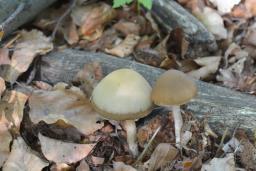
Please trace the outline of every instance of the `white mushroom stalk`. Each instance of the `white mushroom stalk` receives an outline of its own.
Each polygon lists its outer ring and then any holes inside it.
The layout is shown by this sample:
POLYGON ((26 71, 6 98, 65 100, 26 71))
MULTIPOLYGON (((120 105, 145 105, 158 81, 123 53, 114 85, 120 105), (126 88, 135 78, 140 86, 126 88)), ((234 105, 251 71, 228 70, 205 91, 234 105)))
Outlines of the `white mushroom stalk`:
POLYGON ((127 136, 127 140, 128 146, 130 151, 134 158, 135 157, 138 155, 138 149, 136 134, 137 136, 136 131, 137 133, 136 129, 136 125, 134 120, 125 120, 123 123, 124 128, 126 131, 127 136))
POLYGON ((176 147, 180 148, 181 146, 181 136, 182 136, 181 132, 183 125, 183 121, 181 113, 180 106, 172 106, 167 108, 169 109, 167 110, 172 111, 174 120, 175 133, 176 147))

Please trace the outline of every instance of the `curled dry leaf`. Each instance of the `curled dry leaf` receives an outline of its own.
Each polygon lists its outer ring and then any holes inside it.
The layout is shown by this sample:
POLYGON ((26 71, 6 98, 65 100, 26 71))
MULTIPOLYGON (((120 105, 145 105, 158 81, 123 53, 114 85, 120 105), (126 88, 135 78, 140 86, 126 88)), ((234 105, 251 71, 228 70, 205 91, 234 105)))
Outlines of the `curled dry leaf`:
POLYGON ((19 75, 26 71, 32 62, 34 58, 38 55, 42 55, 47 53, 53 49, 53 45, 50 40, 50 38, 44 36, 43 33, 37 30, 28 31, 21 31, 20 33, 21 37, 18 39, 14 48, 14 52, 11 58, 11 61, 9 65, 5 69, 5 71, 0 74, 5 80, 10 82, 13 83, 15 82, 19 75))
POLYGON ((5 117, 8 121, 8 127, 15 126, 18 128, 19 128, 20 124, 21 121, 23 116, 23 112, 24 106, 28 98, 29 97, 25 94, 22 94, 24 93, 17 91, 14 90, 10 91, 6 91, 5 95, 3 97, 1 102, 0 100, 0 112, 1 116, 5 116, 5 117))
POLYGON ((30 113, 30 117, 32 122, 37 123, 42 120, 48 123, 53 123, 60 119, 64 120, 67 123, 72 125, 78 129, 78 130, 87 135, 92 133, 97 130, 103 127, 103 123, 97 123, 100 119, 98 113, 94 111, 88 100, 80 89, 75 87, 70 87, 64 83, 59 83, 54 86, 53 90, 49 91, 41 90, 35 90, 33 94, 31 95, 29 99, 30 113))
POLYGON ((162 167, 163 167, 167 164, 173 161, 178 153, 178 150, 174 147, 171 145, 167 143, 160 143, 156 148, 148 161, 144 163, 144 169, 148 169, 146 170, 151 171, 157 170, 162 167))
POLYGON ((65 142, 47 137, 42 135, 39 132, 39 136, 38 136, 40 141, 42 152, 47 159, 51 161, 53 161, 57 163, 65 163, 69 164, 74 163, 86 157, 91 151, 95 145, 96 144, 77 144, 73 143, 65 142))
POLYGON ((207 164, 203 164, 201 170, 202 171, 218 171, 216 170, 221 171, 233 171, 235 170, 235 166, 234 155, 233 153, 230 153, 225 156, 227 157, 221 158, 214 158, 207 164))
POLYGON ((45 167, 49 165, 50 164, 46 162, 41 159, 37 156, 35 154, 26 144, 22 138, 20 137, 18 137, 13 143, 11 152, 9 157, 5 164, 4 163, 3 170, 6 171, 36 171, 41 170, 45 167))
MULTIPOLYGON (((116 16, 116 13, 114 9, 109 5, 103 2, 98 2, 100 3, 95 3, 84 6, 77 6, 72 10, 71 15, 72 18, 76 25, 80 26, 80 27, 79 31, 82 36, 89 36, 96 33, 97 31, 102 30, 103 27, 104 29, 104 25, 108 23, 110 21, 116 16)), ((93 37, 95 38, 94 40, 100 37, 101 35, 100 33, 100 35, 93 37)))
POLYGON ((0 78, 0 98, 1 100, 1 96, 3 92, 4 92, 6 88, 4 79, 1 77, 0 78))
POLYGON ((187 74, 197 79, 204 79, 213 74, 218 70, 221 58, 220 56, 215 56, 211 57, 208 57, 200 58, 193 60, 202 68, 200 68, 196 70, 191 71, 187 74))
POLYGON ((105 52, 119 57, 124 57, 129 55, 133 52, 134 48, 138 43, 140 38, 139 36, 132 34, 128 34, 130 35, 127 35, 125 39, 118 45, 111 49, 105 49, 105 52))
POLYGON ((240 3, 241 0, 224 0, 226 1, 220 0, 210 0, 210 2, 211 2, 216 6, 217 6, 218 11, 222 13, 227 13, 231 12, 232 8, 236 5, 240 3))
POLYGON ((122 162, 113 162, 113 171, 138 171, 136 169, 129 165, 127 165, 122 162))
POLYGON ((217 40, 224 39, 228 38, 227 37, 227 31, 225 27, 224 26, 223 20, 219 13, 215 10, 211 8, 207 7, 204 7, 202 11, 201 10, 197 10, 193 11, 194 15, 205 25, 210 32, 214 34, 217 40))
POLYGON ((118 21, 120 22, 116 23, 113 27, 118 31, 122 33, 126 36, 130 34, 140 35, 139 34, 140 30, 140 26, 137 24, 132 22, 126 21, 118 21))

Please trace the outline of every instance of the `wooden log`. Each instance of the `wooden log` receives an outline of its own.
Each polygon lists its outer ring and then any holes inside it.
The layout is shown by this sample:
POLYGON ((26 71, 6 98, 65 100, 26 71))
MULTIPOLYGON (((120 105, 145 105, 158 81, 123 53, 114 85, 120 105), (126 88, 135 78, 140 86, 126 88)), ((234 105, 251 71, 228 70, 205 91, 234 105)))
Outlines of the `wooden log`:
POLYGON ((0 23, 4 32, 4 37, 8 36, 8 35, 14 31, 19 27, 24 24, 30 21, 39 13, 44 9, 55 2, 57 0, 0 0, 0 23), (9 20, 11 21, 6 23, 5 22, 8 18, 14 14, 17 9, 21 9, 21 11, 15 16, 13 16, 13 20, 9 20))
POLYGON ((187 56, 192 57, 197 57, 206 56, 216 51, 217 49, 217 45, 214 36, 208 31, 204 25, 191 14, 176 2, 173 0, 154 0, 153 3, 153 7, 151 11, 154 17, 158 22, 161 27, 162 28, 167 32, 175 28, 182 28, 186 36, 186 37, 190 44, 189 43, 189 48, 187 54, 187 56))
MULTIPOLYGON (((188 110, 192 111, 197 116, 202 118, 208 114, 210 123, 215 130, 222 131, 227 127, 231 128, 236 126, 240 123, 242 128, 252 129, 256 128, 256 97, 244 94, 222 87, 206 83, 201 81, 197 81, 198 91, 199 89, 198 96, 194 100, 186 105, 188 110)), ((100 62, 103 68, 104 75, 116 69, 125 67, 132 68, 140 73, 153 85, 156 79, 164 70, 139 63, 125 59, 122 59, 101 53, 97 53, 75 50, 68 49, 58 52, 53 52, 47 55, 42 58, 41 73, 40 71, 41 80, 52 83, 56 83, 62 81, 69 83, 77 72, 77 71, 81 69, 85 63, 96 61, 100 62)))

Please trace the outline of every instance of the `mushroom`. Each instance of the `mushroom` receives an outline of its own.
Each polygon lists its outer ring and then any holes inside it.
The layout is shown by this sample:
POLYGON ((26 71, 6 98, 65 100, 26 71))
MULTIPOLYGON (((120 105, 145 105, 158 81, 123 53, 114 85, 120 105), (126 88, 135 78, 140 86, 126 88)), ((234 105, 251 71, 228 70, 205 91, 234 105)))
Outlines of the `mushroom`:
POLYGON ((101 80, 94 89, 92 93, 91 100, 92 104, 95 109, 99 114, 108 119, 113 120, 117 120, 124 121, 124 128, 127 134, 127 142, 130 150, 134 157, 138 155, 138 147, 136 141, 136 127, 135 120, 145 116, 151 112, 152 108, 152 102, 150 97, 152 89, 148 82, 140 74, 135 71, 131 69, 120 69, 114 71, 101 80))
POLYGON ((160 75, 156 82, 154 87, 153 88, 151 98, 152 100, 156 105, 165 107, 173 113, 174 122, 175 126, 175 130, 176 146, 180 148, 181 140, 181 131, 183 124, 183 122, 180 110, 180 105, 182 105, 186 103, 192 99, 197 93, 197 87, 195 83, 192 78, 191 78, 182 72, 177 70, 169 70, 160 75))

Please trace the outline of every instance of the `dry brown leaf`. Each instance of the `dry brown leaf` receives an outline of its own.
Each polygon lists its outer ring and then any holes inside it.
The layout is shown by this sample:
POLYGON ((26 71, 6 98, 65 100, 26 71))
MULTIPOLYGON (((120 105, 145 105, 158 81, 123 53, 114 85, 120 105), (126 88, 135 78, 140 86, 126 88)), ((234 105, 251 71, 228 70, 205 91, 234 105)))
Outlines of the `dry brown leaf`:
POLYGON ((9 49, 5 48, 0 48, 0 66, 3 65, 7 65, 11 63, 10 59, 9 58, 9 49))
POLYGON ((144 163, 144 169, 147 169, 149 171, 153 171, 158 170, 158 169, 163 167, 167 164, 173 161, 178 153, 178 150, 170 144, 168 143, 160 143, 156 148, 148 161, 144 163))
POLYGON ((228 38, 227 37, 227 31, 225 27, 224 26, 223 19, 217 11, 213 9, 208 7, 204 7, 202 11, 201 10, 197 10, 193 11, 193 13, 206 27, 210 32, 214 34, 217 40, 224 39, 228 38))
POLYGON ((0 100, 2 95, 2 94, 5 90, 6 88, 4 79, 1 77, 0 78, 0 100))
MULTIPOLYGON (((71 16, 76 25, 80 26, 80 27, 79 31, 82 36, 89 36, 96 33, 98 31, 103 29, 105 24, 106 24, 114 18, 115 18, 116 14, 114 9, 109 5, 103 2, 98 2, 100 3, 95 3, 84 6, 76 6, 72 11, 71 16)), ((93 37, 95 38, 94 40, 101 36, 102 35, 100 35, 93 37)))
MULTIPOLYGON (((12 137, 9 131, 8 130, 9 123, 7 119, 6 119, 4 114, 1 111, 0 114, 0 137, 1 141, 0 152, 0 166, 2 166, 4 162, 5 162, 8 157, 10 152, 9 151, 10 143, 12 139, 12 137)), ((0 106, 1 108, 1 104, 0 106)))
POLYGON ((221 171, 234 171, 236 170, 235 167, 234 154, 232 153, 230 153, 225 156, 227 157, 221 158, 214 158, 207 164, 203 164, 202 169, 201 167, 201 171, 218 171, 216 170, 221 171))
POLYGON ((94 88, 102 78, 103 76, 101 65, 97 62, 93 62, 91 63, 85 64, 82 70, 78 71, 78 72, 75 77, 73 81, 76 82, 80 83, 81 85, 80 87, 87 96, 87 97, 91 97, 92 90, 94 89, 94 88))
POLYGON ((90 167, 89 166, 86 162, 85 160, 81 160, 80 164, 79 165, 76 169, 76 171, 90 171, 90 167))
POLYGON ((47 137, 42 135, 41 134, 40 132, 38 137, 40 141, 42 152, 47 159, 51 161, 53 161, 57 163, 65 163, 69 164, 74 163, 86 157, 91 151, 95 145, 96 144, 77 144, 73 143, 65 142, 47 137))
POLYGON ((140 38, 139 36, 132 34, 128 34, 130 35, 127 35, 125 39, 119 44, 113 48, 111 49, 105 49, 105 52, 119 57, 124 57, 129 55, 133 52, 134 48, 138 43, 140 38))
POLYGON ((132 22, 126 21, 119 21, 118 23, 114 24, 114 26, 113 27, 118 31, 122 33, 126 36, 130 34, 140 35, 139 34, 140 30, 140 26, 137 24, 132 22))
POLYGON ((68 18, 63 24, 63 27, 62 25, 61 30, 63 34, 65 39, 68 43, 69 44, 71 45, 77 43, 79 40, 79 36, 75 23, 70 19, 72 18, 68 18))
POLYGON ((113 162, 113 171, 138 171, 136 169, 129 165, 127 165, 122 162, 113 162))
POLYGON ((29 97, 25 94, 22 94, 24 93, 17 91, 13 90, 11 91, 6 91, 2 99, 2 101, 0 101, 0 112, 1 116, 5 116, 5 117, 8 121, 8 127, 15 126, 18 128, 19 128, 20 124, 21 121, 23 116, 23 112, 24 106, 28 98, 29 97))
POLYGON ((1 73, 3 78, 7 81, 14 83, 19 76, 21 74, 26 71, 32 62, 34 58, 38 55, 42 55, 47 53, 53 49, 53 45, 50 41, 50 38, 44 36, 43 33, 37 30, 33 30, 28 32, 24 30, 20 32, 21 38, 17 40, 17 42, 14 48, 14 52, 11 58, 11 62, 8 68, 7 67, 5 72, 1 73))
POLYGON ((211 2, 216 6, 217 6, 218 11, 222 13, 227 13, 231 12, 232 8, 236 5, 240 3, 241 0, 224 0, 226 1, 220 0, 208 0, 211 2))
POLYGON ((103 127, 103 123, 96 123, 101 119, 97 112, 95 112, 90 104, 89 100, 88 100, 80 89, 75 87, 70 87, 64 83, 60 83, 55 85, 52 91, 39 90, 35 90, 33 94, 31 95, 29 99, 30 113, 30 117, 32 122, 37 123, 42 120, 48 123, 53 123, 60 119, 61 119, 67 123, 72 125, 78 129, 78 130, 87 135, 92 133, 97 130, 103 127))
POLYGON ((148 48, 143 48, 145 49, 140 49, 135 51, 134 54, 134 58, 138 61, 144 64, 151 65, 156 67, 160 66, 160 65, 163 60, 163 58, 157 50, 152 49, 148 48))
POLYGON ((220 56, 214 56, 212 57, 208 57, 200 58, 193 60, 202 68, 188 72, 187 74, 197 79, 204 79, 208 77, 212 74, 213 74, 218 70, 221 58, 220 56))
POLYGON ((38 171, 49 165, 50 164, 45 161, 44 161, 37 156, 35 154, 26 144, 22 138, 20 137, 18 137, 13 143, 11 152, 9 157, 5 164, 4 163, 3 170, 6 171, 38 171))

